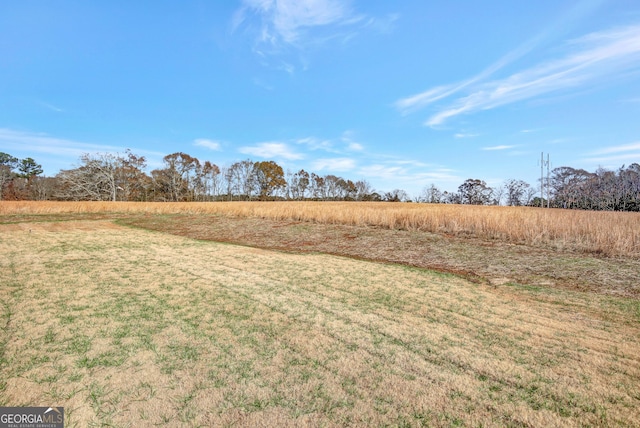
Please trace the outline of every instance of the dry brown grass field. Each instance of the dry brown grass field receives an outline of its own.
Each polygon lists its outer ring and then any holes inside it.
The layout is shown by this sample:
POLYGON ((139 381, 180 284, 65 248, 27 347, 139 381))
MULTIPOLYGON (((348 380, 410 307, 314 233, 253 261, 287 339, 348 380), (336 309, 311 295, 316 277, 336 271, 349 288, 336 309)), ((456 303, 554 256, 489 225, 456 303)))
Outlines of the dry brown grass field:
MULTIPOLYGON (((438 257, 468 264, 483 275, 504 274, 475 264, 471 257, 486 257, 482 263, 542 262, 550 255, 563 262, 552 270, 554 277, 573 269, 576 276, 566 281, 587 282, 600 271, 628 270, 617 279, 623 284, 639 278, 633 249, 613 257, 585 247, 588 236, 498 246, 495 241, 520 238, 483 237, 468 226, 434 233, 397 219, 425 216, 430 209, 411 205, 363 204, 361 223, 338 224, 328 211, 355 210, 359 205, 309 204, 303 217, 286 204, 30 204, 2 202, 0 214, 0 405, 64 405, 68 426, 531 426, 640 426, 640 302, 634 297, 637 284, 628 284, 627 293, 615 293, 606 287, 595 291, 527 281, 526 266, 518 267, 509 281, 486 281, 398 264, 420 265, 416 248, 445 249, 438 257), (243 245, 213 242, 220 237, 243 245), (522 256, 500 260, 508 251, 522 256), (254 248, 252 244, 286 251, 254 248), (350 245, 366 248, 358 254, 350 245)), ((606 224, 620 233, 638 221, 638 217, 622 215, 606 224)), ((505 219, 548 215, 537 210, 505 210, 505 219)), ((566 221, 596 221, 584 213, 555 211, 566 221)), ((459 224, 471 211, 460 213, 459 224)), ((292 205, 302 212, 305 204, 292 205)))
POLYGON ((509 207, 397 203, 313 202, 248 202, 184 203, 74 202, 6 202, 0 202, 0 215, 119 212, 124 213, 169 214, 185 213, 198 214, 218 214, 232 216, 362 226, 372 226, 392 229, 413 230, 475 237, 506 242, 589 252, 606 255, 640 256, 640 213, 607 212, 509 207))

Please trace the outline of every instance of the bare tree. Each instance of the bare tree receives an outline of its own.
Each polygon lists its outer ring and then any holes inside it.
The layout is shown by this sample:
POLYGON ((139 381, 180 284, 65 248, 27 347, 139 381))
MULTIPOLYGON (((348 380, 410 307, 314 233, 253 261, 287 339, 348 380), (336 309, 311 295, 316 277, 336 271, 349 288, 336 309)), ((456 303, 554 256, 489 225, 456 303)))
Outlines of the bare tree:
POLYGON ((112 201, 121 200, 146 200, 151 184, 150 180, 143 170, 146 166, 145 158, 134 154, 128 149, 125 156, 108 153, 85 154, 80 157, 81 165, 73 169, 60 171, 56 176, 55 195, 59 199, 112 201))
POLYGON ((305 198, 308 190, 310 186, 310 175, 303 168, 297 172, 291 175, 288 188, 291 196, 294 199, 301 200, 305 198))
POLYGON ((502 205, 504 197, 506 192, 505 185, 503 184, 493 188, 492 197, 492 204, 498 206, 502 205))
POLYGON ((222 166, 220 175, 223 179, 223 186, 226 198, 230 201, 233 200, 233 192, 234 188, 233 171, 230 166, 222 166))
POLYGON ((118 189, 117 195, 120 200, 131 201, 142 201, 147 199, 148 192, 151 186, 151 181, 144 171, 146 167, 146 160, 144 156, 139 156, 132 153, 130 149, 126 149, 125 156, 117 156, 116 178, 118 189))
POLYGON ((30 186, 30 199, 40 201, 52 199, 55 194, 55 190, 57 185, 57 180, 53 177, 41 177, 37 176, 32 179, 30 186))
POLYGON ((531 206, 537 193, 537 191, 534 187, 530 186, 526 189, 524 197, 524 205, 531 206))
POLYGON ((584 190, 585 184, 591 178, 592 174, 582 169, 576 169, 569 167, 559 167, 551 171, 551 188, 553 193, 554 205, 564 208, 585 208, 587 199, 586 194, 584 190))
POLYGON ((60 182, 58 189, 58 197, 62 199, 81 200, 116 201, 118 188, 116 176, 117 166, 117 157, 111 153, 95 154, 96 155, 86 154, 82 155, 80 159, 82 163, 80 167, 69 170, 62 170, 56 177, 60 182))
POLYGON ((464 204, 481 205, 485 205, 489 204, 491 200, 492 190, 483 180, 475 179, 467 179, 463 184, 458 187, 458 193, 460 197, 460 202, 464 204))
POLYGON ((341 178, 334 175, 329 174, 329 175, 324 176, 324 183, 326 191, 326 198, 331 200, 340 199, 342 198, 342 191, 343 189, 340 183, 341 178))
POLYGON ((231 190, 241 197, 250 200, 254 194, 256 181, 255 182, 254 166, 254 162, 248 159, 247 160, 236 162, 230 166, 228 172, 231 185, 231 190))
POLYGON ((626 211, 640 211, 640 164, 634 163, 625 169, 623 164, 618 173, 620 182, 621 201, 620 209, 626 211))
POLYGON ((201 169, 199 178, 202 184, 203 190, 202 188, 203 195, 214 199, 220 195, 222 187, 221 172, 219 167, 209 161, 205 161, 201 169))
POLYGON ((191 201, 196 199, 199 191, 201 191, 201 183, 199 180, 201 176, 201 165, 199 160, 183 152, 177 152, 167 155, 163 159, 166 168, 152 171, 152 175, 157 199, 168 201, 191 201))
POLYGON ((419 197, 419 201, 427 203, 441 203, 443 198, 443 194, 433 183, 430 185, 425 187, 419 197))
POLYGON ((355 185, 356 189, 356 200, 362 201, 371 200, 371 196, 374 191, 372 187, 369 182, 363 179, 356 181, 355 185))
POLYGON ((395 189, 393 190, 385 193, 383 199, 388 202, 410 202, 410 198, 408 194, 405 190, 399 189, 395 189))
POLYGON ((509 179, 504 183, 504 188, 506 192, 506 204, 509 206, 520 206, 528 204, 532 196, 530 192, 531 186, 527 183, 521 180, 509 179))
POLYGON ((327 195, 325 183, 325 179, 322 177, 314 173, 311 173, 311 187, 313 198, 322 200, 326 199, 327 195))

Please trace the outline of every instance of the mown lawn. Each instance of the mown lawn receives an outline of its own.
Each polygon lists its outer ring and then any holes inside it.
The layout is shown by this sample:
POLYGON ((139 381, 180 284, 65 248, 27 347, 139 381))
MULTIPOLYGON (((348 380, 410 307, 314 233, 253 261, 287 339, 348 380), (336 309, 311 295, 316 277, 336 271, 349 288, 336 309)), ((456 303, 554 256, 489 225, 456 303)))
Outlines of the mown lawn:
POLYGON ((506 283, 495 287, 421 269, 318 254, 294 254, 205 241, 119 226, 108 220, 0 224, 0 405, 64 405, 68 426, 535 426, 640 426, 640 318, 637 301, 596 294, 506 283))

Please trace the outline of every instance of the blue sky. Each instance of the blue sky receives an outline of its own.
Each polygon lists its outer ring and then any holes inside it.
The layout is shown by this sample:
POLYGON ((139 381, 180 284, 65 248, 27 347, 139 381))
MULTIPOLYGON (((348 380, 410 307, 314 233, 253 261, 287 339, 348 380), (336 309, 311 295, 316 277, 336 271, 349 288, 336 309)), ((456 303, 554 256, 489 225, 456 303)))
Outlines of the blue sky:
POLYGON ((549 153, 553 167, 571 166, 592 171, 601 166, 612 169, 640 160, 640 3, 636 0, 443 1, 321 0, 240 0, 122 1, 8 0, 0 3, 0 150, 20 158, 31 157, 42 164, 47 175, 76 166, 82 153, 123 152, 127 148, 148 158, 149 169, 160 167, 162 156, 178 151, 224 166, 239 160, 273 160, 293 172, 302 168, 321 175, 332 174, 355 180, 366 179, 379 191, 402 188, 413 196, 432 183, 444 190, 454 190, 467 178, 480 178, 494 187, 513 177, 538 185, 540 153, 549 153))

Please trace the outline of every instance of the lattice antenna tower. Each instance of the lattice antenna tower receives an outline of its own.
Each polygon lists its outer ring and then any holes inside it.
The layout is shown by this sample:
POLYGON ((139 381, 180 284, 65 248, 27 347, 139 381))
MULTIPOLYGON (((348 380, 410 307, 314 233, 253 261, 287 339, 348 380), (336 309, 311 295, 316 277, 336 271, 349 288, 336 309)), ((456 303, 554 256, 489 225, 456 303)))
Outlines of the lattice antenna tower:
POLYGON ((545 184, 544 169, 546 165, 546 192, 547 198, 546 200, 548 209, 550 206, 550 168, 551 166, 550 155, 547 153, 546 161, 544 157, 544 152, 541 152, 540 165, 541 170, 540 187, 540 206, 544 208, 544 196, 545 184))

